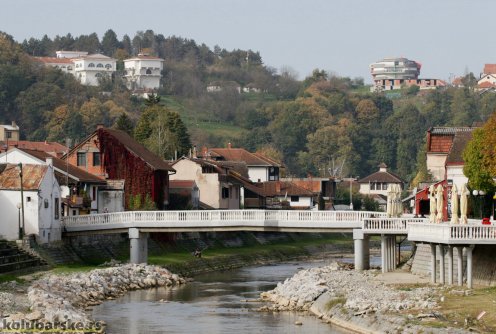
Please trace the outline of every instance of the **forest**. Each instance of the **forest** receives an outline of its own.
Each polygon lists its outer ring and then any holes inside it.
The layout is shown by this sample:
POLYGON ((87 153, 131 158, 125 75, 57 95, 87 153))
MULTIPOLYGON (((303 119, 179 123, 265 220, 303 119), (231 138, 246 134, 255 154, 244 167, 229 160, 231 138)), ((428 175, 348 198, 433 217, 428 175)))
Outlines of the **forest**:
POLYGON ((100 39, 97 34, 35 38, 18 42, 6 33, 0 33, 0 124, 9 124, 15 120, 20 127, 22 139, 40 141, 55 141, 63 143, 69 138, 73 144, 93 132, 97 124, 122 129, 165 159, 188 153, 192 146, 225 147, 229 141, 233 146, 260 152, 284 162, 287 176, 331 176, 341 166, 338 177, 363 177, 375 171, 381 162, 412 184, 429 178, 425 165, 425 132, 432 126, 470 126, 487 121, 496 107, 496 94, 480 94, 474 89, 476 81, 472 73, 465 74, 463 87, 447 87, 441 90, 420 91, 415 87, 405 88, 395 94, 371 93, 363 78, 339 77, 320 68, 301 80, 291 67, 276 69, 265 65, 259 52, 248 50, 226 50, 217 45, 212 49, 191 39, 157 34, 151 30, 139 31, 132 38, 126 34, 119 40, 115 31, 109 30, 100 39), (83 86, 72 76, 56 69, 40 66, 32 57, 55 56, 56 50, 74 50, 100 53, 116 58, 118 71, 112 79, 103 80, 99 87, 83 86), (123 60, 140 52, 164 58, 161 87, 154 98, 146 100, 132 95, 122 82, 123 60), (213 83, 223 86, 220 91, 209 92, 206 88, 213 83), (238 91, 237 86, 257 88, 238 91))

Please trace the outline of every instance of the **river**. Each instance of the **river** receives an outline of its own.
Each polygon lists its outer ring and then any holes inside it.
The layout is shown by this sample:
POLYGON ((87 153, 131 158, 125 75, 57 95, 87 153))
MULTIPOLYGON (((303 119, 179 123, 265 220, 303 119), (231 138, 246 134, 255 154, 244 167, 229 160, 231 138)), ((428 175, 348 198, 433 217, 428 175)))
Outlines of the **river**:
POLYGON ((107 324, 108 333, 120 334, 163 333, 280 333, 345 333, 334 328, 313 316, 299 313, 284 312, 276 313, 254 311, 263 303, 248 301, 258 298, 261 292, 273 289, 277 284, 292 276, 300 269, 321 266, 328 264, 337 258, 328 258, 323 260, 296 262, 250 267, 224 272, 199 275, 191 282, 182 286, 133 291, 118 299, 106 302, 94 308, 93 313, 94 320, 104 320, 107 324), (295 321, 301 321, 303 325, 295 325, 295 321))

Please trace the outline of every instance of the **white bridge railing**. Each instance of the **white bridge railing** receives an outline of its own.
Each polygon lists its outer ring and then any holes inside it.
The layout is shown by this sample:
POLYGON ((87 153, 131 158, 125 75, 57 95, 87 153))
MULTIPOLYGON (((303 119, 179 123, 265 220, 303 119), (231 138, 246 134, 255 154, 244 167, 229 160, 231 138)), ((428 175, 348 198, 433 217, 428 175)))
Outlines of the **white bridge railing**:
POLYGON ((381 218, 365 218, 362 222, 362 228, 364 233, 373 234, 377 233, 386 234, 407 234, 409 224, 416 223, 427 222, 428 220, 424 218, 389 218, 383 217, 381 218))
POLYGON ((419 241, 443 243, 454 244, 478 243, 487 244, 496 244, 496 225, 466 224, 450 224, 444 223, 440 224, 426 223, 413 223, 409 225, 408 239, 412 241, 419 241))
POLYGON ((199 211, 133 211, 103 214, 72 216, 63 218, 63 225, 68 232, 73 227, 78 227, 78 230, 85 226, 92 230, 99 228, 104 229, 109 225, 115 226, 121 224, 134 224, 138 227, 144 223, 154 223, 155 227, 159 223, 166 225, 169 223, 186 223, 190 222, 199 223, 215 223, 215 226, 224 223, 228 226, 230 222, 277 222, 281 223, 288 222, 307 222, 327 224, 335 222, 354 222, 358 223, 364 219, 368 218, 385 216, 385 213, 379 212, 355 211, 308 211, 286 210, 203 210, 199 211))

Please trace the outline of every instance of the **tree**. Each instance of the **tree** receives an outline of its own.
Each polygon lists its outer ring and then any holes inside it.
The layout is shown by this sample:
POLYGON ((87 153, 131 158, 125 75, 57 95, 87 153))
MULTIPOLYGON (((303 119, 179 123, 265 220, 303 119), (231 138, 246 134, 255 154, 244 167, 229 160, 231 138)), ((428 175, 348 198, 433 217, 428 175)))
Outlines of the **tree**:
POLYGON ((496 113, 493 113, 490 119, 486 122, 482 128, 474 130, 472 139, 467 145, 463 153, 463 158, 465 162, 464 169, 464 173, 469 179, 469 184, 472 188, 484 190, 487 192, 494 190, 496 186, 492 178, 496 175, 496 113))
POLYGON ((115 126, 116 129, 121 130, 127 133, 132 136, 134 130, 134 126, 131 120, 124 111, 116 121, 115 126))
POLYGON ((112 29, 108 29, 105 33, 102 39, 101 46, 103 54, 107 56, 112 57, 119 46, 119 42, 116 34, 112 29))

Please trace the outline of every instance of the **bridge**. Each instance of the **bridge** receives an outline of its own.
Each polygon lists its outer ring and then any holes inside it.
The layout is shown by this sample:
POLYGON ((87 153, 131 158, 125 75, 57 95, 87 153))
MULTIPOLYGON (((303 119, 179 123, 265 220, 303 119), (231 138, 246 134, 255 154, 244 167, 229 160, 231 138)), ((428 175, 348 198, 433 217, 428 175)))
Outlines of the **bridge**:
POLYGON ((467 286, 472 287, 472 250, 476 244, 496 244, 496 225, 481 225, 479 221, 469 220, 469 224, 465 225, 443 223, 439 224, 430 223, 424 218, 388 218, 384 212, 349 211, 309 211, 287 210, 208 210, 194 211, 134 211, 64 217, 63 224, 64 235, 69 236, 116 233, 128 233, 130 240, 130 262, 135 263, 147 263, 148 236, 150 232, 183 232, 244 231, 281 232, 352 232, 354 241, 355 270, 370 269, 369 242, 371 235, 381 235, 381 250, 382 272, 394 271, 397 262, 396 245, 396 236, 403 235, 411 241, 431 244, 431 281, 436 282, 437 254, 443 254, 439 257, 440 283, 445 284, 444 262, 446 249, 448 265, 448 284, 453 284, 453 250, 457 249, 458 273, 458 284, 462 285, 463 274, 462 269, 464 251, 467 258, 467 286))

